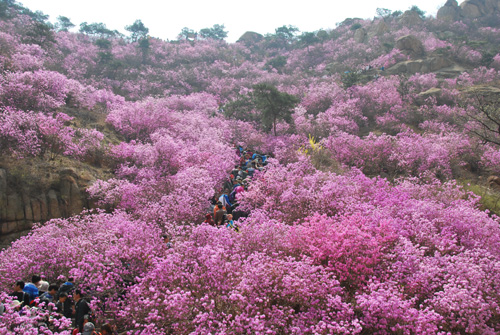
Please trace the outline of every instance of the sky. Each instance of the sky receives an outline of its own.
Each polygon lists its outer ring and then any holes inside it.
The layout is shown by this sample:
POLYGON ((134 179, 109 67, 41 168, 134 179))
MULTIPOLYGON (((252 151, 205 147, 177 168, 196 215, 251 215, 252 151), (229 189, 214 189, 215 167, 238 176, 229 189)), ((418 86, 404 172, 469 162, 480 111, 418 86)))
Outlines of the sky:
POLYGON ((347 18, 357 17, 362 18, 374 18, 377 8, 386 8, 394 11, 399 10, 404 11, 415 5, 433 17, 446 0, 346 0, 342 1, 334 0, 255 0, 251 1, 231 0, 190 0, 186 1, 154 0, 18 0, 19 3, 33 11, 41 11, 49 16, 49 21, 56 22, 58 16, 68 17, 77 27, 72 30, 77 31, 81 22, 94 23, 104 23, 108 29, 117 30, 126 35, 130 35, 124 28, 140 19, 149 30, 149 35, 166 40, 175 40, 182 29, 187 27, 196 31, 211 27, 215 24, 223 24, 228 32, 227 42, 235 42, 245 31, 254 31, 262 34, 274 33, 276 28, 285 25, 294 25, 302 32, 309 32, 321 29, 335 28, 336 24, 347 18))

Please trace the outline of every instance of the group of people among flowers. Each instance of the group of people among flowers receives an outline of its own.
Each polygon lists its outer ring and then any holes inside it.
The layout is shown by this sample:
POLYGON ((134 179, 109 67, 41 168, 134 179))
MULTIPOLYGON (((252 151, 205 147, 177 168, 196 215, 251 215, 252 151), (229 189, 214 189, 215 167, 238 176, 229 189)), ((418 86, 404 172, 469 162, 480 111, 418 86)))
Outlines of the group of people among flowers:
POLYGON ((235 151, 239 158, 239 162, 234 167, 229 176, 223 185, 222 191, 219 196, 215 195, 211 200, 211 207, 209 211, 206 215, 205 223, 218 227, 224 227, 238 231, 240 230, 234 221, 248 214, 238 209, 237 195, 246 190, 256 171, 261 171, 267 163, 267 156, 252 151, 248 149, 245 151, 243 147, 235 145, 235 151))
MULTIPOLYGON (((73 278, 68 278, 66 282, 61 282, 50 284, 38 275, 33 275, 30 283, 19 279, 13 285, 13 289, 4 305, 0 303, 0 315, 4 313, 7 309, 22 316, 36 319, 40 327, 51 329, 64 322, 70 328, 70 320, 73 327, 72 335, 80 334, 89 335, 104 335, 117 334, 116 328, 107 323, 100 326, 100 334, 96 328, 90 301, 74 282, 73 278)), ((249 150, 245 150, 240 146, 234 146, 240 160, 234 167, 219 193, 215 194, 211 201, 211 206, 204 222, 217 227, 223 227, 240 231, 235 221, 244 216, 248 214, 238 209, 238 195, 246 190, 256 171, 261 171, 267 163, 267 156, 249 150)), ((173 247, 168 235, 162 235, 168 249, 173 247)))
MULTIPOLYGON (((61 284, 50 284, 38 275, 33 275, 30 282, 25 283, 23 280, 17 280, 13 285, 13 291, 8 295, 13 298, 8 300, 9 307, 19 313, 28 316, 36 317, 40 318, 39 325, 49 329, 59 320, 63 317, 72 320, 73 328, 72 335, 80 334, 87 335, 106 335, 117 334, 115 327, 108 323, 102 324, 98 333, 94 323, 92 310, 88 301, 81 289, 79 289, 72 278, 61 284)), ((0 310, 0 314, 5 313, 5 306, 1 305, 0 310)))

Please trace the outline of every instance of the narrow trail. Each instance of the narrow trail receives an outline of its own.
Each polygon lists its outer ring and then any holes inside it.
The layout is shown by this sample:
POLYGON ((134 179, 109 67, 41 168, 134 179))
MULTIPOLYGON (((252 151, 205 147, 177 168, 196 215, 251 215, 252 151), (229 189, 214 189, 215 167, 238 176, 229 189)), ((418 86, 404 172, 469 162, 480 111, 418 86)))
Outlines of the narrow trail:
POLYGON ((249 149, 245 150, 240 146, 235 146, 234 149, 239 158, 239 162, 234 167, 230 174, 224 183, 221 192, 216 193, 212 199, 210 199, 211 205, 207 214, 206 213, 204 222, 217 227, 227 227, 239 231, 239 229, 235 221, 242 217, 247 217, 249 213, 238 209, 239 205, 237 199, 238 195, 246 191, 256 171, 262 171, 267 162, 267 155, 254 152, 249 149))

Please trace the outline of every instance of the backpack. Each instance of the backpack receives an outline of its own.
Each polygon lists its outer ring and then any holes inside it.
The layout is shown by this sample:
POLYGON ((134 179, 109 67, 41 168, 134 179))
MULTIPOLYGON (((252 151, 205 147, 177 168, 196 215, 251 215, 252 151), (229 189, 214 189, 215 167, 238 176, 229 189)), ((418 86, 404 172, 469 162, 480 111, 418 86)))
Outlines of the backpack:
POLYGON ((236 196, 236 192, 237 191, 233 190, 228 197, 229 198, 229 202, 232 203, 235 201, 236 196))
POLYGON ((60 293, 62 293, 64 292, 68 294, 69 297, 70 293, 71 292, 73 291, 75 286, 73 285, 69 285, 63 284, 58 290, 58 291, 55 298, 56 298, 56 301, 59 297, 60 293))

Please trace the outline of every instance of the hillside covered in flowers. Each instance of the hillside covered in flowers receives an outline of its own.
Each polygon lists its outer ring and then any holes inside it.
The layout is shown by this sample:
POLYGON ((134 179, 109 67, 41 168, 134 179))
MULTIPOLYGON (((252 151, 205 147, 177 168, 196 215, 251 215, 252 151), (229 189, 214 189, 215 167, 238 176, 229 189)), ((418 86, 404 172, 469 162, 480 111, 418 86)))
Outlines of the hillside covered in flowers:
POLYGON ((100 23, 82 24, 79 32, 69 32, 70 22, 61 17, 57 25, 50 24, 42 13, 34 12, 13 1, 0 1, 0 228, 3 235, 17 227, 31 231, 0 252, 0 297, 6 309, 0 317, 0 334, 71 334, 67 318, 51 318, 45 308, 16 310, 10 303, 13 283, 39 274, 52 284, 70 277, 87 294, 97 325, 113 319, 122 334, 500 334, 500 140, 500 2, 487 0, 468 0, 461 4, 449 0, 435 17, 426 16, 415 6, 403 13, 380 9, 373 19, 349 18, 328 30, 301 32, 294 26, 278 27, 275 34, 245 33, 236 44, 224 41, 223 26, 215 25, 197 33, 185 28, 174 42, 152 38, 139 20, 127 28, 132 34, 126 37, 100 23), (235 167, 245 165, 238 147, 267 157, 265 166, 255 172, 234 199, 243 215, 236 222, 237 230, 202 222, 213 209, 209 200, 221 196, 235 167), (77 186, 86 197, 73 207, 77 186))

